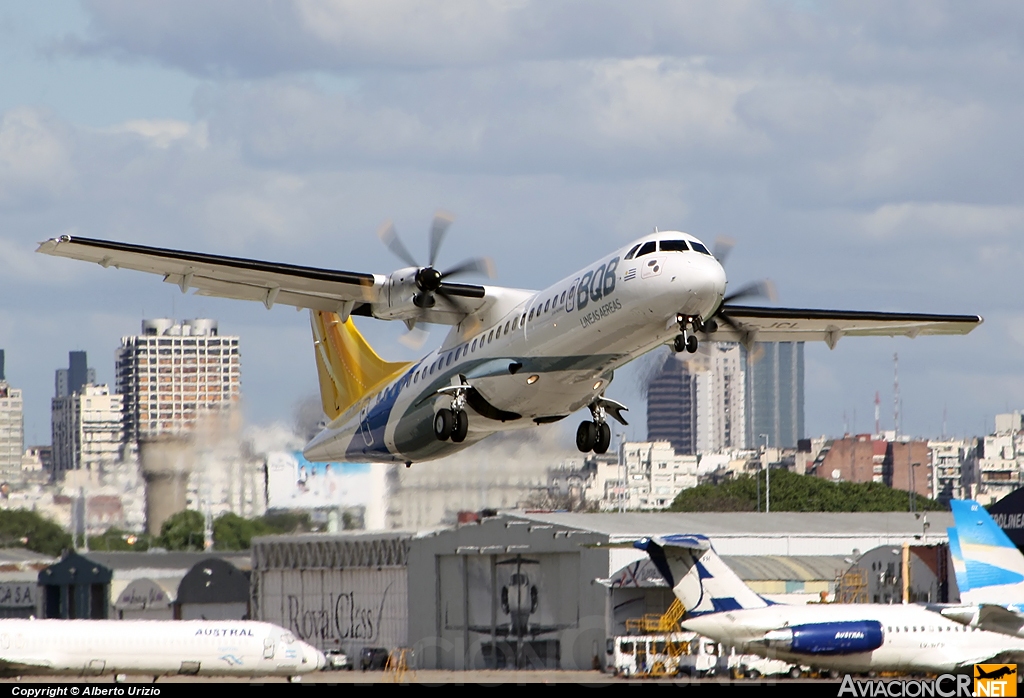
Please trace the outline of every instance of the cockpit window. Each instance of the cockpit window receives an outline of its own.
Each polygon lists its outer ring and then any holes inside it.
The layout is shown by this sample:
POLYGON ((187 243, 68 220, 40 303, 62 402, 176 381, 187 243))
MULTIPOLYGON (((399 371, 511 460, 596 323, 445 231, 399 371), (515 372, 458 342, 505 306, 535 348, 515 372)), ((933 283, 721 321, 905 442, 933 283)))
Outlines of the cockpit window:
POLYGON ((636 252, 640 246, 640 244, 636 244, 638 245, 633 246, 625 256, 624 259, 628 260, 633 258, 636 252))
POLYGON ((662 240, 660 243, 660 250, 663 252, 674 252, 676 251, 681 252, 690 251, 686 241, 682 240, 662 240))
POLYGON ((699 242, 694 241, 690 243, 690 244, 694 250, 705 255, 712 256, 708 250, 703 244, 699 242))
POLYGON ((656 241, 650 241, 645 243, 644 243, 636 255, 637 258, 649 254, 656 252, 656 241))

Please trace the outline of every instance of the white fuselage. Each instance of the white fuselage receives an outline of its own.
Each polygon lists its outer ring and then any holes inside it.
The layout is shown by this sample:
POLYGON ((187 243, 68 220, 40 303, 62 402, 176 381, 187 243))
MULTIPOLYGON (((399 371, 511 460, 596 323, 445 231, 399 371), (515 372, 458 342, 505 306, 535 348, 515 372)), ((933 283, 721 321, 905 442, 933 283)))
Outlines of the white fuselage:
POLYGON ((143 621, 0 619, 0 671, 4 675, 68 675, 85 676, 123 674, 154 676, 178 674, 212 676, 295 676, 318 670, 324 666, 324 656, 313 647, 297 639, 288 631, 271 624, 252 621, 143 621))
POLYGON ((920 605, 841 604, 796 606, 781 605, 705 614, 683 620, 682 627, 744 652, 810 666, 853 672, 886 671, 942 673, 985 661, 1005 652, 1024 652, 1024 640, 966 627, 920 605), (785 628, 807 624, 836 623, 852 621, 877 621, 882 625, 883 641, 880 647, 869 652, 824 655, 789 652, 774 647, 764 641, 766 634, 785 628))
MULTIPOLYGON (((487 312, 471 334, 463 326, 455 327, 441 348, 426 356, 383 390, 350 408, 318 435, 305 449, 305 456, 314 461, 421 461, 445 456, 501 430, 524 428, 564 417, 584 407, 604 393, 616 369, 679 335, 676 314, 708 319, 723 300, 726 284, 725 272, 715 257, 692 250, 684 252, 656 252, 626 260, 634 242, 540 292, 521 292, 487 312), (487 417, 470 404, 469 434, 464 443, 442 442, 434 438, 431 425, 435 409, 448 405, 449 396, 435 396, 437 389, 460 384, 462 375, 494 411, 487 417), (512 362, 523 365, 513 374, 507 369, 512 362)), ((661 232, 643 240, 697 240, 691 236, 677 232, 661 232)))

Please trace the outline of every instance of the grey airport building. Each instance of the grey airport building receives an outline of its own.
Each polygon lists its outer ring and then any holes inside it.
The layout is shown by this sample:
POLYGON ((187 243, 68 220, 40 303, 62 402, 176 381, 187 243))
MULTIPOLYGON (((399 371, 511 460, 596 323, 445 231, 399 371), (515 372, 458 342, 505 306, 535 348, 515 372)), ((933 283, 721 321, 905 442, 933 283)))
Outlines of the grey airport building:
POLYGON ((408 649, 416 668, 453 670, 492 668, 590 669, 603 667, 607 639, 627 634, 626 620, 665 612, 674 597, 643 553, 631 546, 638 537, 697 532, 707 536, 718 553, 754 590, 774 600, 802 603, 832 600, 897 603, 903 602, 901 554, 910 555, 909 600, 941 602, 959 598, 948 556, 946 528, 953 524, 950 513, 703 513, 599 514, 518 512, 482 518, 456 527, 420 532, 310 534, 254 538, 251 565, 250 617, 281 625, 322 650, 357 656, 365 648, 408 649))

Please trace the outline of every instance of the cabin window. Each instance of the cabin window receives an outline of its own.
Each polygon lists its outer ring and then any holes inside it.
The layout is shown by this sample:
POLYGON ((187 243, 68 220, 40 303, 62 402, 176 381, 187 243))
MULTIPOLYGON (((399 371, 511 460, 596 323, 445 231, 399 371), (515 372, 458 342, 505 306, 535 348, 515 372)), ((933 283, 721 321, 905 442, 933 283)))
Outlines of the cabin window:
POLYGON ((563 291, 559 300, 559 305, 564 305, 565 300, 566 296, 566 292, 564 291, 563 291))
POLYGON ((643 244, 636 256, 638 258, 645 255, 653 253, 656 251, 656 241, 650 241, 643 244))
MULTIPOLYGON (((508 334, 510 330, 510 323, 506 321, 506 324, 504 328, 504 334, 508 334)), ((515 327, 511 328, 514 329, 514 328, 515 327)))
POLYGON ((462 348, 461 346, 456 349, 455 355, 456 361, 459 358, 462 352, 462 348))
POLYGON ((490 343, 494 338, 494 330, 491 330, 488 336, 487 342, 490 343))
POLYGON ((639 244, 633 246, 625 256, 624 259, 628 260, 633 259, 634 255, 640 246, 639 244))
POLYGON ((419 373, 419 371, 416 371, 414 375, 413 380, 414 383, 418 383, 419 373))
POLYGON ((546 301, 544 308, 544 312, 548 312, 548 310, 550 306, 550 301, 548 301, 547 303, 546 301))
POLYGON ((477 341, 475 338, 472 343, 471 350, 474 353, 477 345, 477 341))
POLYGON ((519 318, 517 317, 513 319, 512 326, 512 330, 513 330, 517 329, 519 318))
POLYGON ((447 356, 446 363, 445 361, 445 366, 450 366, 451 363, 453 358, 453 354, 450 352, 447 356))
POLYGON ((525 327, 527 316, 525 312, 521 317, 520 320, 520 325, 521 327, 525 327))
POLYGON ((529 313, 528 320, 532 321, 534 315, 534 311, 532 308, 529 313))

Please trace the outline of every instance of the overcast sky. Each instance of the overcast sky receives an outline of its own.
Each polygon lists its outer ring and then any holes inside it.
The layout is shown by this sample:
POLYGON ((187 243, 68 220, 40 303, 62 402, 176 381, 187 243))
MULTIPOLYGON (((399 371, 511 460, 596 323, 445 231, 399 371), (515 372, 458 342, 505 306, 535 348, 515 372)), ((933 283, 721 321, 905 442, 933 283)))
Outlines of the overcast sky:
MULTIPOLYGON (((145 3, 129 0, 7 1, 0 10, 0 336, 9 382, 25 390, 27 443, 49 443, 54 369, 67 365, 68 350, 85 349, 102 382, 113 382, 113 355, 122 335, 137 333, 143 316, 215 317, 223 334, 241 335, 245 408, 252 425, 291 420, 299 402, 317 392, 308 318, 290 308, 188 297, 154 277, 36 255, 37 242, 64 233, 359 271, 388 272, 400 265, 374 236, 379 223, 391 217, 412 253, 425 258, 430 217, 441 207, 457 215, 439 260, 446 265, 477 254, 495 258, 498 284, 538 289, 652 229, 682 229, 707 241, 727 235, 738 243, 726 265, 732 287, 766 276, 776 281, 781 306, 982 314, 986 323, 967 337, 842 339, 833 352, 818 344, 807 348, 806 420, 808 435, 872 430, 875 391, 882 393, 882 428, 892 428, 893 354, 899 351, 905 432, 923 435, 956 435, 987 433, 996 413, 1024 407, 1024 303, 1021 292, 1024 174, 1022 37, 1024 5, 1012 2, 566 2, 511 0, 489 2, 210 0, 145 3)), ((413 358, 396 340, 405 327, 366 319, 359 326, 386 358, 413 358)), ((634 369, 622 371, 608 394, 631 405, 635 438, 646 436, 634 369)))

